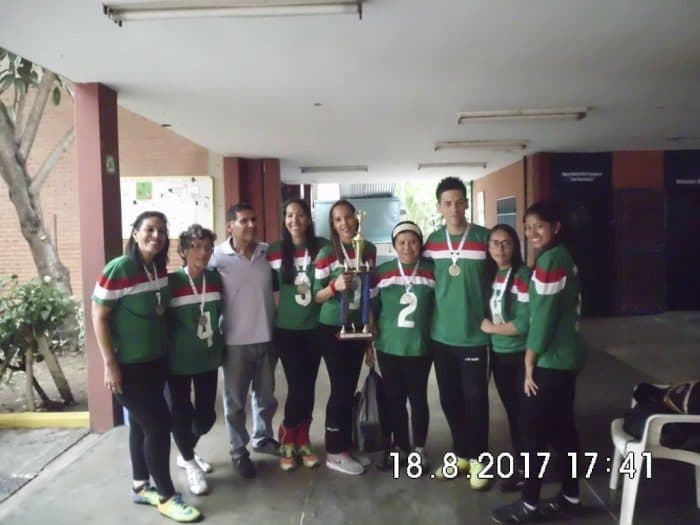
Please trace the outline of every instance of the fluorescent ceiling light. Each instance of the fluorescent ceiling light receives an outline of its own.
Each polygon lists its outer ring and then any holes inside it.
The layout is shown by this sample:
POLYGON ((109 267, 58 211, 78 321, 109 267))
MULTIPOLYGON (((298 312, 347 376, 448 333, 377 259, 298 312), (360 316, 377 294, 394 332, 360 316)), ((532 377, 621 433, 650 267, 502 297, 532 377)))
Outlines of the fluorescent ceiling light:
POLYGON ((206 1, 186 0, 166 0, 152 3, 123 3, 115 2, 103 4, 103 12, 111 20, 121 26, 124 21, 136 21, 184 18, 219 17, 266 17, 312 15, 357 14, 362 19, 362 9, 364 0, 230 0, 214 0, 206 1))
POLYGON ((368 172, 368 165, 347 165, 345 166, 309 166, 300 168, 301 173, 327 173, 350 172, 368 172))
POLYGON ((418 170, 426 169, 439 168, 458 168, 463 167, 480 168, 484 169, 488 166, 486 162, 478 162, 466 161, 464 162, 448 162, 426 163, 422 163, 418 164, 418 170))
POLYGON ((561 120, 578 120, 582 119, 587 115, 588 107, 570 107, 568 108, 557 108, 535 109, 482 111, 464 112, 458 113, 458 123, 469 122, 497 121, 504 120, 530 120, 534 119, 561 120))
POLYGON ((521 149, 525 149, 528 143, 528 140, 469 140, 465 141, 443 141, 435 143, 435 151, 450 149, 483 149, 490 150, 505 151, 521 149))

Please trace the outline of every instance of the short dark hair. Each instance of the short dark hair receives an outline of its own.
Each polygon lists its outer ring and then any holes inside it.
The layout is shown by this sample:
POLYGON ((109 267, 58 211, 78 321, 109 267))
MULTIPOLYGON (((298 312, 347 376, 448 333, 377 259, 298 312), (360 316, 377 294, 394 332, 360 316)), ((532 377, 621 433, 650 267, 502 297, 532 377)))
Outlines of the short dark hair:
POLYGON ((190 248, 195 240, 203 240, 208 239, 211 243, 213 248, 217 236, 214 232, 197 224, 193 224, 186 230, 180 233, 179 238, 178 252, 184 263, 185 261, 185 256, 184 252, 190 248))
POLYGON ((246 202, 239 202, 228 209, 226 213, 226 222, 235 221, 237 218, 239 212, 250 210, 254 211, 254 209, 251 205, 246 202))
POLYGON ((167 217, 160 211, 149 210, 141 213, 137 216, 132 226, 131 232, 125 248, 125 254, 140 264, 143 264, 143 258, 133 235, 137 231, 139 230, 144 220, 151 218, 159 218, 165 225, 166 234, 164 248, 154 257, 154 263, 158 269, 164 270, 167 268, 169 244, 168 224, 167 217))
POLYGON ((466 199, 467 193, 466 187, 463 181, 456 177, 446 177, 441 180, 438 184, 436 190, 436 198, 439 203, 442 194, 446 191, 453 190, 457 190, 461 191, 466 199))

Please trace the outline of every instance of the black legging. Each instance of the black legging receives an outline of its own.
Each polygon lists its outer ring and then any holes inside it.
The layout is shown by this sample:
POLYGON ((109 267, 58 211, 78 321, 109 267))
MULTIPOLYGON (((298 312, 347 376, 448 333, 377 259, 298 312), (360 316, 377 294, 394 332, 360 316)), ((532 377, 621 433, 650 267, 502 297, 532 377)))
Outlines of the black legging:
POLYGON ((340 327, 319 325, 319 335, 322 351, 329 377, 331 389, 326 409, 325 438, 326 449, 328 453, 339 453, 349 451, 352 446, 352 412, 353 398, 357 385, 362 364, 366 341, 339 341, 336 337, 340 327))
MULTIPOLYGON (((573 453, 579 454, 579 440, 574 419, 574 406, 577 371, 559 370, 536 367, 532 378, 539 387, 536 395, 528 397, 523 393, 521 397, 520 416, 523 450, 530 457, 530 472, 526 477, 521 499, 529 504, 538 505, 542 479, 537 478, 543 460, 537 456, 537 452, 545 452, 549 443, 559 457, 557 462, 562 483, 562 492, 567 496, 574 498, 579 497, 579 486, 578 479, 572 476, 572 461, 568 454, 573 453)), ((580 468, 575 474, 580 475, 580 468)))
POLYGON ((288 384, 288 392, 284 410, 284 418, 283 425, 288 428, 295 428, 300 424, 311 419, 315 398, 315 385, 321 358, 318 329, 304 330, 291 330, 276 328, 275 333, 276 345, 288 384))
POLYGON ((406 402, 410 399, 411 411, 411 424, 414 446, 419 447, 425 446, 429 423, 429 410, 427 398, 427 382, 432 360, 430 356, 401 357, 378 351, 377 356, 382 375, 393 439, 393 445, 403 450, 411 450, 409 434, 409 420, 406 402))
POLYGON ((194 449, 200 437, 208 432, 212 427, 216 419, 215 405, 217 389, 218 369, 191 375, 177 375, 169 374, 167 380, 170 397, 170 406, 173 438, 183 458, 188 461, 194 459, 194 449), (194 393, 194 405, 192 401, 192 389, 194 393))
POLYGON ((170 414, 163 394, 167 372, 167 357, 144 363, 120 364, 122 376, 122 394, 117 394, 116 398, 129 412, 130 435, 129 440, 133 480, 149 480, 149 473, 153 479, 160 497, 165 500, 169 499, 175 492, 169 469, 170 437, 170 414))
POLYGON ((488 451, 489 416, 488 383, 489 379, 488 350, 486 346, 466 347, 449 346, 433 340, 430 344, 433 357, 441 404, 451 431, 454 453, 461 458, 477 459, 480 454, 488 451))
POLYGON ((521 435, 519 428, 519 406, 523 390, 524 378, 524 352, 502 353, 491 351, 491 368, 494 380, 498 393, 506 411, 511 439, 513 456, 518 470, 522 470, 522 458, 520 454, 522 450, 521 435))

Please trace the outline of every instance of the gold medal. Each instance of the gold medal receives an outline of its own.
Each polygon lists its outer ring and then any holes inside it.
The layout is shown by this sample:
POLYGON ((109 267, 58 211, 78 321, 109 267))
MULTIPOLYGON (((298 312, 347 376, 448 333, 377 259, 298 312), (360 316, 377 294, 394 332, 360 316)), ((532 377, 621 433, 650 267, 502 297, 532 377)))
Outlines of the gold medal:
POLYGON ((461 271, 459 267, 456 263, 454 263, 449 267, 448 272, 452 277, 456 277, 460 275, 461 271))

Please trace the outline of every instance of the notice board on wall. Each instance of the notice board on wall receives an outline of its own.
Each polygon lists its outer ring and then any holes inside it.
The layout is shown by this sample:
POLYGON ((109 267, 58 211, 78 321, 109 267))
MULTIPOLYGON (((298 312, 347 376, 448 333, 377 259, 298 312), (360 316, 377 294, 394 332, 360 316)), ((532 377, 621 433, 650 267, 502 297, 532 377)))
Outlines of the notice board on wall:
POLYGON ((214 220, 213 179, 209 176, 159 176, 155 177, 121 177, 120 182, 121 190, 122 238, 127 239, 130 235, 134 220, 142 211, 155 210, 164 213, 167 217, 170 238, 177 238, 181 232, 194 223, 213 230, 214 220))

